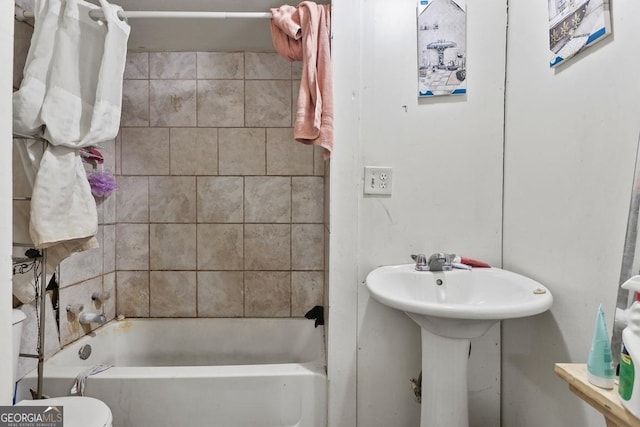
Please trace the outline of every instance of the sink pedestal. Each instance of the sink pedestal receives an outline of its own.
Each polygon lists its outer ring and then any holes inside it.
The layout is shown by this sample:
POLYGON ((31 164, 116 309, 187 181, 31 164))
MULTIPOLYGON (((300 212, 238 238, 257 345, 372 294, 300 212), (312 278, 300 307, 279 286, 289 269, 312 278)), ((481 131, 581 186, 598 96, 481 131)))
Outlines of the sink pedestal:
POLYGON ((420 427, 469 427, 468 406, 468 393, 467 376, 470 339, 442 337, 422 328, 422 395, 420 427))
POLYGON ((467 376, 470 340, 485 334, 497 321, 486 319, 481 320, 441 318, 405 312, 409 317, 421 327, 422 369, 422 386, 421 420, 420 427, 469 427, 468 404, 468 380, 467 376))

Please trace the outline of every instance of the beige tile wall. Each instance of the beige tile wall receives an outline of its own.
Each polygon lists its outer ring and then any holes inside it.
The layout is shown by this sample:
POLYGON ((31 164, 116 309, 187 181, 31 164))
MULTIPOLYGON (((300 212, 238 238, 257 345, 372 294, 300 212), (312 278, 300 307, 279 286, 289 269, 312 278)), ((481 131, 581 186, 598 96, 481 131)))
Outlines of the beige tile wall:
POLYGON ((292 135, 292 119, 298 92, 300 68, 273 53, 147 52, 129 54, 125 71, 121 135, 117 145, 119 189, 116 196, 115 224, 106 223, 115 232, 113 261, 117 286, 117 312, 126 316, 177 317, 299 317, 315 305, 323 304, 326 230, 324 226, 325 166, 320 149, 294 142, 292 135))
MULTIPOLYGON (((325 165, 321 150, 293 141, 291 123, 299 86, 300 64, 290 63, 273 53, 172 52, 168 53, 129 53, 123 87, 122 130, 117 140, 102 144, 106 169, 116 173, 119 189, 113 196, 98 201, 100 248, 76 254, 61 263, 59 271, 60 344, 70 343, 98 326, 79 326, 76 317, 66 312, 66 305, 83 304, 86 311, 102 312, 111 320, 118 314, 137 317, 302 317, 312 306, 324 303, 327 228, 323 224, 326 213, 325 165), (112 298, 103 302, 90 300, 92 293, 108 291, 112 298)), ((14 88, 19 87, 32 29, 23 23, 16 25, 14 88)))

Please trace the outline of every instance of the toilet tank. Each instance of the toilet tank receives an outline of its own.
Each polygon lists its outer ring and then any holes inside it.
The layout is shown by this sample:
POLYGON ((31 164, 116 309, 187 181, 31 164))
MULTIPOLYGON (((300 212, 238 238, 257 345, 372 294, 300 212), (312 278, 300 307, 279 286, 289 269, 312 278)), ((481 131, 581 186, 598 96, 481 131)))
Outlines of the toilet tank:
POLYGON ((17 373, 18 359, 19 357, 23 323, 26 317, 26 316, 22 311, 17 309, 13 309, 12 314, 12 347, 13 351, 12 356, 12 367, 13 383, 15 384, 17 380, 17 373))

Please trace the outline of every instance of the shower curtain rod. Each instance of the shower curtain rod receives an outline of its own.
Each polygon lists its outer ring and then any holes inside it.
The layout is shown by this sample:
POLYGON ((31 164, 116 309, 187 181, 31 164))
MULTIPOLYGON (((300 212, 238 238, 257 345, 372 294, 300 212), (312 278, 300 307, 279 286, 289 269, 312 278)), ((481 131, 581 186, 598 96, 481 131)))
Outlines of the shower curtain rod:
MULTIPOLYGON (((236 18, 263 19, 271 19, 271 12, 209 12, 187 11, 120 11, 117 16, 122 19, 129 18, 203 18, 226 19, 236 18)), ((16 5, 15 10, 15 18, 22 21, 28 18, 33 18, 34 13, 23 9, 16 5)), ((94 19, 104 19, 104 12, 100 9, 89 11, 89 15, 94 19)))

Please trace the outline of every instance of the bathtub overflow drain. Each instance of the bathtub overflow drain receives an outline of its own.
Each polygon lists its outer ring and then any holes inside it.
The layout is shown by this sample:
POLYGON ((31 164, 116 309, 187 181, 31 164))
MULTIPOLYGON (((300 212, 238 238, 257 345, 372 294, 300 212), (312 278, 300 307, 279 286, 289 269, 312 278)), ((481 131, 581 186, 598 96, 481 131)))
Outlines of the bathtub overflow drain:
POLYGON ((84 360, 88 359, 91 354, 92 350, 91 346, 87 344, 81 347, 78 352, 80 359, 84 360))

